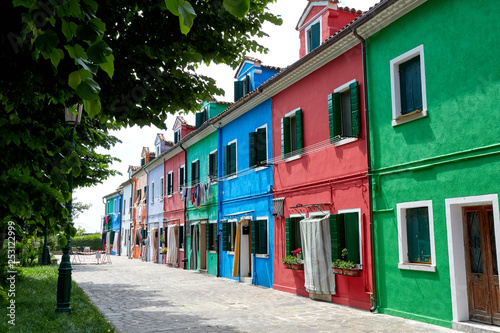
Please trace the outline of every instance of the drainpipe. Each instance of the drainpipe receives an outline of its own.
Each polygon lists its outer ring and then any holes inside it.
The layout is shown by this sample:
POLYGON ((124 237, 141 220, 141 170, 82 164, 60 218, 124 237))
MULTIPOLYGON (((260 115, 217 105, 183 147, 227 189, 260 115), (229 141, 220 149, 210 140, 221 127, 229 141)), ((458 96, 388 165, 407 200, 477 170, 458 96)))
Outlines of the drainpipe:
POLYGON ((372 313, 377 309, 376 290, 375 268, 374 241, 373 209, 372 199, 373 200, 372 186, 371 165, 370 142, 368 100, 368 88, 366 62, 366 40, 357 33, 357 27, 352 32, 356 38, 360 40, 362 49, 362 65, 363 69, 364 97, 364 102, 365 132, 367 151, 367 162, 368 192, 369 198, 368 202, 369 206, 369 215, 370 237, 371 265, 372 287, 371 302, 372 304, 370 310, 372 313))
MULTIPOLYGON (((187 197, 184 203, 184 234, 183 232, 184 241, 183 239, 185 259, 184 257, 183 261, 184 265, 183 270, 187 270, 187 242, 187 235, 186 237, 187 231, 187 197)), ((186 149, 182 146, 182 143, 179 143, 180 148, 184 151, 185 155, 185 170, 184 168, 185 175, 184 180, 187 184, 187 170, 188 166, 187 161, 187 153, 186 149)))
POLYGON ((121 238, 123 237, 122 232, 122 224, 123 216, 122 212, 123 208, 123 195, 124 194, 120 195, 120 201, 119 208, 120 206, 119 214, 120 218, 119 227, 120 237, 118 247, 118 255, 121 256, 122 250, 121 243, 121 238))
MULTIPOLYGON (((222 232, 218 229, 222 227, 220 222, 222 217, 222 209, 221 205, 222 197, 222 188, 218 181, 217 187, 218 195, 217 199, 218 199, 217 207, 218 211, 217 232, 217 277, 220 277, 221 265, 220 257, 222 252, 222 238, 220 234, 222 232)), ((218 131, 218 155, 217 153, 218 158, 217 162, 218 166, 217 165, 218 174, 217 176, 220 180, 222 173, 222 167, 218 161, 222 161, 223 156, 222 155, 222 137, 219 131, 220 127, 216 127, 214 124, 210 124, 218 131)))

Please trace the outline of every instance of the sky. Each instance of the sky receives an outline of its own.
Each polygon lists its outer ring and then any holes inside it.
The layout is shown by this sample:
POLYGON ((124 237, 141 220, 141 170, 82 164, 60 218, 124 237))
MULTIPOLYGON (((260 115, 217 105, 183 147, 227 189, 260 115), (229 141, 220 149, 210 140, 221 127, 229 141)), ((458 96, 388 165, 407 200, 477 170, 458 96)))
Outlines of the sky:
MULTIPOLYGON (((157 133, 162 133, 168 141, 173 141, 173 133, 172 128, 176 117, 172 115, 166 121, 167 130, 161 130, 154 126, 139 128, 138 126, 130 127, 111 133, 122 141, 109 151, 102 149, 97 152, 110 154, 119 158, 122 162, 114 162, 110 168, 119 171, 122 175, 111 177, 102 183, 90 188, 77 189, 74 193, 75 200, 92 205, 90 209, 81 214, 75 221, 76 227, 82 227, 88 232, 99 232, 101 228, 101 218, 105 215, 102 197, 115 191, 128 178, 127 171, 129 165, 140 165, 140 155, 143 147, 154 148, 154 143, 157 133)), ((299 56, 299 41, 298 32, 295 28, 300 16, 307 5, 308 0, 280 0, 268 6, 269 11, 276 15, 280 15, 283 20, 282 26, 275 26, 271 24, 265 24, 262 30, 270 36, 258 41, 270 50, 267 54, 250 54, 246 55, 260 59, 264 65, 286 67, 298 60, 299 56)), ((198 72, 211 77, 215 79, 218 86, 225 91, 225 96, 215 96, 220 101, 233 101, 233 92, 234 70, 228 66, 220 65, 212 65, 208 66, 200 66, 198 72)), ((340 5, 365 11, 379 1, 373 0, 341 0, 340 5)), ((190 125, 196 123, 194 114, 182 115, 190 125)))

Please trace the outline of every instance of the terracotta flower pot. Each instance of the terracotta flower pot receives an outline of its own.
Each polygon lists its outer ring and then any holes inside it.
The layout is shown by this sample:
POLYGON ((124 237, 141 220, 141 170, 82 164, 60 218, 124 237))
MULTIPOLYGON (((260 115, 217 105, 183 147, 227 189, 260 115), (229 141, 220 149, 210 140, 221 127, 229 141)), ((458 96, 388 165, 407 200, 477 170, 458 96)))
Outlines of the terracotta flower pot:
POLYGON ((334 273, 337 274, 341 275, 352 276, 354 277, 359 276, 360 270, 359 268, 346 269, 334 268, 334 273))

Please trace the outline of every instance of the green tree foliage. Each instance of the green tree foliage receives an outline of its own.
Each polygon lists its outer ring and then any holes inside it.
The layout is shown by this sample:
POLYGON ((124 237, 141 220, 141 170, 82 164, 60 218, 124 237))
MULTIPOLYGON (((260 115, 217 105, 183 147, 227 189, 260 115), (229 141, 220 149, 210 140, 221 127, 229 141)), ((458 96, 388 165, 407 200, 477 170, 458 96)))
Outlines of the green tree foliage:
POLYGON ((267 4, 276 0, 193 0, 189 2, 176 0, 177 8, 166 8, 172 0, 134 1, 108 0, 97 2, 93 0, 8 0, 0 2, 0 62, 0 148, 3 154, 0 165, 0 242, 4 239, 3 234, 8 220, 16 221, 20 235, 42 233, 47 220, 51 234, 64 233, 74 235, 76 231, 68 222, 68 211, 64 205, 70 198, 68 175, 73 170, 75 188, 94 185, 115 174, 109 167, 116 158, 98 152, 100 148, 110 149, 119 141, 109 132, 130 125, 155 125, 163 128, 167 116, 181 110, 193 111, 213 95, 222 93, 214 80, 195 72, 199 64, 228 64, 235 67, 247 52, 267 52, 254 38, 267 35, 260 29, 265 21, 280 24, 282 20, 266 11, 267 4), (64 123, 64 107, 69 107, 84 102, 85 114, 80 125, 75 128, 75 151, 70 142, 72 129, 64 123), (189 32, 181 27, 187 23, 189 32))

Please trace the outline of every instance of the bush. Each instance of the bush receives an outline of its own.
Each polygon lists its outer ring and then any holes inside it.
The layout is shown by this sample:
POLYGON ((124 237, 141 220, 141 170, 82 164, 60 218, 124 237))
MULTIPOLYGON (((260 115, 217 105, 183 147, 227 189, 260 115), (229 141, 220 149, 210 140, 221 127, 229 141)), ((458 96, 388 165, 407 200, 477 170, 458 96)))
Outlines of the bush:
MULTIPOLYGON (((100 252, 103 248, 103 247, 101 243, 102 235, 97 233, 98 234, 94 234, 83 236, 76 236, 73 238, 71 238, 71 247, 76 247, 80 249, 81 251, 85 247, 89 247, 93 251, 99 250, 100 252)), ((55 250, 60 252, 61 248, 60 246, 56 246, 55 250)))

